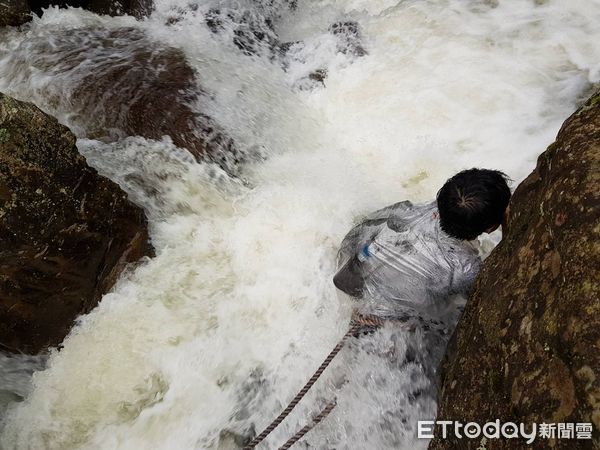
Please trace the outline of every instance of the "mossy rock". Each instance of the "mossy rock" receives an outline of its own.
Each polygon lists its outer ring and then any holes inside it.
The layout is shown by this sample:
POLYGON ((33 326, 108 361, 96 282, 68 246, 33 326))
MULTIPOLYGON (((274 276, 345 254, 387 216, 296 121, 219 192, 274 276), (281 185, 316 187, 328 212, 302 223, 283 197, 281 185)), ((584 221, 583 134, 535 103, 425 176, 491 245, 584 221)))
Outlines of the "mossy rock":
POLYGON ((0 347, 16 352, 36 353, 61 342, 77 316, 90 310, 112 286, 125 265, 153 252, 148 239, 147 222, 143 211, 127 199, 127 195, 116 184, 101 176, 88 165, 75 146, 75 136, 65 127, 33 105, 0 94, 0 347))
MULTIPOLYGON (((487 440, 486 449, 554 448, 559 449, 600 448, 600 131, 600 90, 564 123, 555 142, 539 157, 536 169, 517 188, 511 200, 506 229, 502 241, 486 260, 448 350, 442 370, 438 420, 474 421, 482 424, 496 419, 529 425, 533 423, 593 423, 593 440, 546 439, 538 438, 532 446, 518 440, 487 440)), ((478 449, 481 444, 480 439, 442 439, 439 435, 430 443, 430 449, 478 449)))

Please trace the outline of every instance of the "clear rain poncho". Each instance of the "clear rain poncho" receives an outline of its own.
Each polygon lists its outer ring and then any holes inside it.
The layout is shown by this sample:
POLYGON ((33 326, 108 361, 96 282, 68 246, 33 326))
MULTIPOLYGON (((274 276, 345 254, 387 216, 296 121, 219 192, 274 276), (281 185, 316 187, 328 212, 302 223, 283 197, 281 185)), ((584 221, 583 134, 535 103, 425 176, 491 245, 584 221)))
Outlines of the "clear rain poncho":
POLYGON ((482 264, 476 247, 473 243, 452 238, 440 229, 436 202, 423 205, 413 205, 409 200, 389 206, 370 215, 361 223, 353 228, 343 240, 338 256, 338 271, 334 278, 336 287, 354 297, 361 297, 362 301, 359 310, 364 313, 374 314, 384 317, 394 317, 410 315, 437 317, 440 310, 446 307, 449 298, 455 294, 467 294, 482 264))

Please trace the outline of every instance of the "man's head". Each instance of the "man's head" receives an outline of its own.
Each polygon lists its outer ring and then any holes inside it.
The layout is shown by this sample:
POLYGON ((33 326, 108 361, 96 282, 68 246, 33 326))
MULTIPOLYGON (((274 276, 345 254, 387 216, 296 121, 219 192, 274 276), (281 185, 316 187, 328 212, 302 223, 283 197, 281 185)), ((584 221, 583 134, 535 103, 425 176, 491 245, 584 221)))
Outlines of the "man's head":
POLYGON ((460 172, 448 180, 439 191, 437 195, 437 202, 442 230, 451 236, 463 240, 471 240, 483 233, 493 231, 501 225, 511 194, 507 183, 508 177, 503 173, 499 171, 474 168, 460 172))

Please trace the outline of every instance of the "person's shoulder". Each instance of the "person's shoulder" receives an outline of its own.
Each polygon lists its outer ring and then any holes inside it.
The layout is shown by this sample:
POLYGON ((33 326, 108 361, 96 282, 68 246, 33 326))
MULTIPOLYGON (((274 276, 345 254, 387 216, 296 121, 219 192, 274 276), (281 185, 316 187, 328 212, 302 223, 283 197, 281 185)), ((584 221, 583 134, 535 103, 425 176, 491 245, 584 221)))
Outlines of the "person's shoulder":
POLYGON ((364 221, 371 221, 375 220, 388 219, 393 216, 413 209, 414 205, 410 201, 406 200, 404 201, 398 202, 375 211, 371 213, 364 217, 364 221))
POLYGON ((414 208, 415 206, 412 202, 408 200, 406 200, 395 203, 388 208, 390 208, 394 210, 409 210, 414 208))

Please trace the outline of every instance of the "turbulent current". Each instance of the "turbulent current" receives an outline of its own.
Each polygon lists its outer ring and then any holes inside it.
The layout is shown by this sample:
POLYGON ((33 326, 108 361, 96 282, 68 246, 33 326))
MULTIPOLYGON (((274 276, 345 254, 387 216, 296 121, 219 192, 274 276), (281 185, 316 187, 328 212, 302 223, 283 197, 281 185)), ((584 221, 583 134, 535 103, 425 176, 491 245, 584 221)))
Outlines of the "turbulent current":
MULTIPOLYGON (((78 147, 92 166, 121 185, 147 212, 156 257, 132 266, 92 312, 80 318, 61 348, 46 356, 0 357, 0 449, 234 449, 248 436, 261 431, 289 401, 346 331, 352 301, 336 292, 332 282, 338 245, 346 232, 364 214, 399 200, 430 201, 445 179, 462 168, 483 167, 503 170, 517 183, 527 175, 564 120, 600 78, 600 0, 299 0, 295 8, 288 4, 207 0, 158 0, 148 19, 100 16, 77 9, 50 9, 23 28, 0 30, 0 91, 33 102, 72 128, 79 135, 78 147), (133 136, 110 141, 91 140, 64 98, 74 77, 94 72, 94 46, 81 43, 81 30, 92 29, 97 33, 124 27, 140 30, 153 41, 183 50, 206 97, 200 106, 248 156, 233 174, 210 162, 198 163, 169 139, 151 140, 133 136), (262 48, 246 51, 232 39, 240 17, 251 17, 254 24, 270 23, 280 42, 294 42, 283 57, 262 48), (85 55, 76 71, 60 71, 61 47, 73 39, 85 55), (345 35, 345 49, 330 26, 340 22, 356 24, 345 35), (206 18, 216 10, 229 11, 217 33, 206 18), (324 81, 309 75, 326 69, 324 81)), ((337 407, 298 447, 353 449, 426 448, 428 441, 416 439, 416 421, 435 417, 435 369, 447 337, 418 328, 412 332, 388 327, 350 343, 300 406, 266 441, 266 448, 277 448, 330 400, 337 397, 337 407)), ((482 242, 484 254, 495 243, 493 238, 482 242)))

